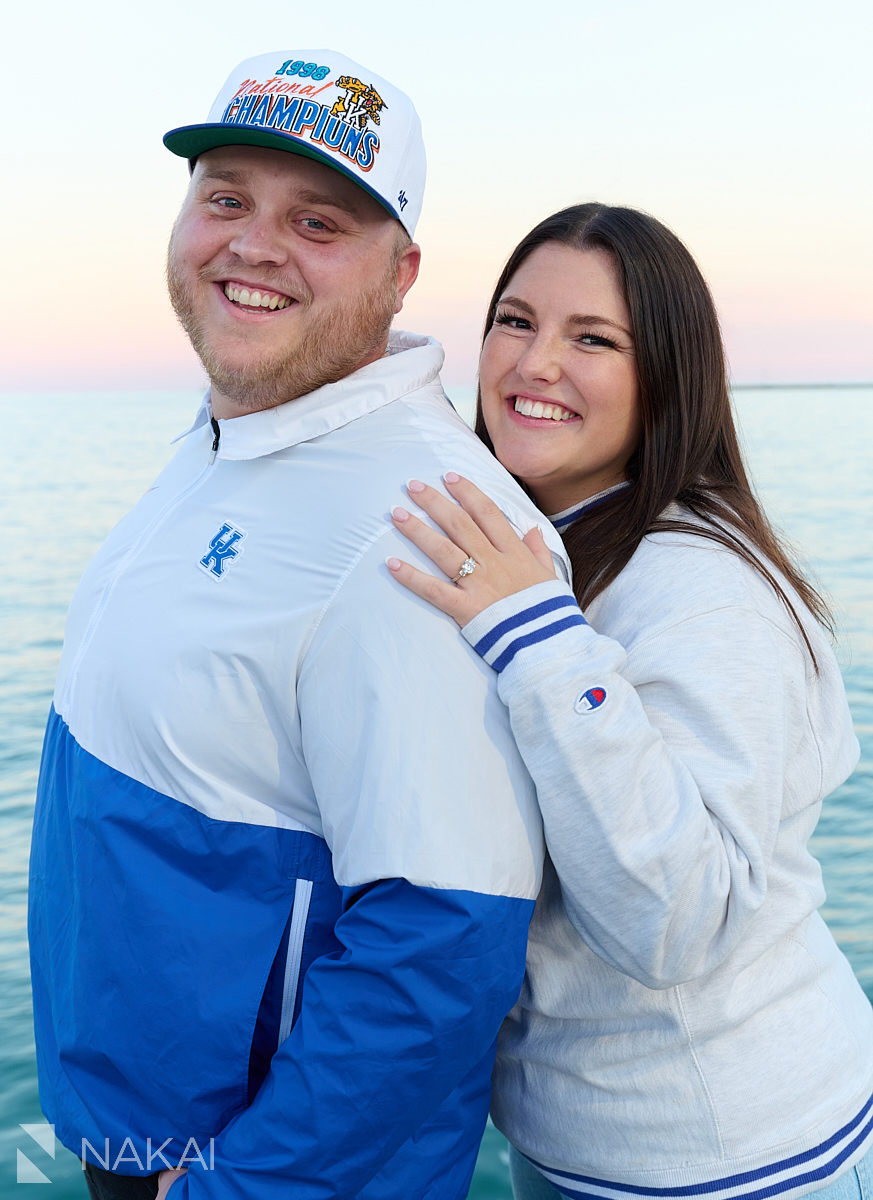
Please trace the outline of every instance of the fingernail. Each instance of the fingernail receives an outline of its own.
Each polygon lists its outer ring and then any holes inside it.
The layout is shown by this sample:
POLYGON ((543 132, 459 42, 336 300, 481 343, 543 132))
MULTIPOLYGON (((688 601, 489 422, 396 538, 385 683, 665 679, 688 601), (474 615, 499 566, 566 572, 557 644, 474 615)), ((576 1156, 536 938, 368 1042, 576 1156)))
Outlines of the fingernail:
POLYGON ((395 557, 388 557, 386 560, 386 564, 390 570, 397 572, 402 565, 402 561, 395 557))
POLYGON ((397 522, 403 522, 409 519, 410 513, 400 506, 393 508, 392 515, 397 522))
POLYGON ((446 472, 443 478, 445 482, 450 483, 455 483, 459 482, 461 477, 455 472, 446 472))
POLYGON ((407 491, 414 494, 420 493, 425 490, 425 486, 422 482, 415 479, 410 479, 407 484, 407 491))

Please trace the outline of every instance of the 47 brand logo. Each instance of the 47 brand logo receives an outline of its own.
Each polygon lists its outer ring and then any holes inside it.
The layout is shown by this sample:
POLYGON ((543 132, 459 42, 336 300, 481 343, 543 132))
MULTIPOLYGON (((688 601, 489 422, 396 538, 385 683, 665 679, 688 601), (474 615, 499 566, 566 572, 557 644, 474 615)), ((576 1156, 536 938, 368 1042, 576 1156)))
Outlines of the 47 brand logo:
MULTIPOLYGON (((37 1124, 21 1124, 20 1127, 51 1159, 55 1159, 56 1150, 54 1124, 39 1123, 37 1124)), ((17 1153, 17 1183, 21 1184, 32 1183, 50 1183, 51 1181, 28 1156, 18 1148, 17 1153)))
POLYGON ((211 540, 206 553, 199 561, 199 566, 214 578, 221 579, 227 566, 243 552, 239 544, 246 536, 245 532, 225 522, 211 540))

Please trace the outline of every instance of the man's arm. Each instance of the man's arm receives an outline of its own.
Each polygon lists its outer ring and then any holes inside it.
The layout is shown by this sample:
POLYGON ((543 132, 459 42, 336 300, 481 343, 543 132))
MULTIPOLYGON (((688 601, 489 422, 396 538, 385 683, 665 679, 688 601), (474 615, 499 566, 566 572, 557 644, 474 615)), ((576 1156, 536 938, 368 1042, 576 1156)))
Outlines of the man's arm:
MULTIPOLYGON (((296 1198, 354 1197, 409 1137, 415 1134, 475 1064, 482 1064, 483 1085, 490 1078, 491 1050, 500 1022, 519 992, 531 903, 419 888, 396 879, 382 882, 348 899, 337 932, 346 948, 341 955, 318 958, 306 976, 300 1019, 273 1059, 271 1070, 252 1105, 229 1124, 215 1142, 215 1170, 204 1175, 192 1168, 186 1180, 191 1197, 268 1198, 290 1188, 296 1198)), ((425 1193, 434 1182, 415 1171, 402 1180, 386 1179, 384 1195, 413 1197, 425 1193)), ((483 1103, 470 1117, 481 1134, 487 1105, 487 1086, 483 1103)), ((454 1146, 453 1130, 447 1130, 446 1146, 454 1146)))

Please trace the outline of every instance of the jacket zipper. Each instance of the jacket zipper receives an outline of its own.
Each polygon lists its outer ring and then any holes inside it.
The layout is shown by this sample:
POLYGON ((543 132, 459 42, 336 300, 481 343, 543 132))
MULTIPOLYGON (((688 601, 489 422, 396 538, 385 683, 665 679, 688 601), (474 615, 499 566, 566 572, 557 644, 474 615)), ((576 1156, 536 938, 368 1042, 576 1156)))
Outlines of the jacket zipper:
POLYGON ((214 439, 212 444, 208 461, 208 465, 213 465, 219 446, 220 438, 221 434, 220 427, 214 416, 211 416, 211 424, 214 434, 214 439))
POLYGON ((304 936, 310 908, 313 885, 313 880, 297 879, 295 889, 285 969, 280 1024, 278 1042, 279 1046, 287 1038, 291 1030, 299 984, 304 936))

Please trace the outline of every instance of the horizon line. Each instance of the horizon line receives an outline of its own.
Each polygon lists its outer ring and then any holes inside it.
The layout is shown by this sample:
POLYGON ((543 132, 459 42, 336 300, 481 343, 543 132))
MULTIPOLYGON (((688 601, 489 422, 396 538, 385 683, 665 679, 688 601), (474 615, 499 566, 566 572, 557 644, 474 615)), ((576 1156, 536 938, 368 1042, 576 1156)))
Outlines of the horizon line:
POLYGON ((729 382, 730 390, 759 389, 788 389, 853 388, 873 388, 873 380, 869 381, 831 381, 809 382, 804 381, 784 382, 729 382))
MULTIPOLYGON (((81 388, 31 388, 0 390, 0 399, 30 395, 80 395, 114 393, 129 395, 163 393, 202 393, 208 384, 205 380, 202 384, 177 387, 156 387, 135 389, 106 385, 81 388)), ((749 390, 777 390, 858 389, 873 388, 873 380, 839 381, 790 381, 728 382, 729 391, 749 390)), ((475 391, 478 384, 443 383, 444 391, 449 392, 453 389, 475 391)))

